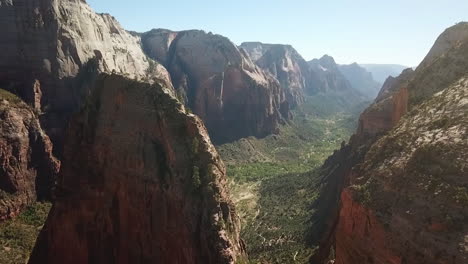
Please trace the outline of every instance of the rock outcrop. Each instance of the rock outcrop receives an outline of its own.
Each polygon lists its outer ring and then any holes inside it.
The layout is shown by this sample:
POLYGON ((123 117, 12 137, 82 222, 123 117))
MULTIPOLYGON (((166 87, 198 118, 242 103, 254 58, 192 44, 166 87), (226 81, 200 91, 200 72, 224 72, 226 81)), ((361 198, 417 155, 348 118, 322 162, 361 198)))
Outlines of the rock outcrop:
POLYGON ((399 124, 389 133, 376 142, 367 153, 363 163, 354 168, 349 180, 351 185, 342 192, 341 199, 342 206, 336 231, 336 263, 345 264, 350 263, 455 263, 460 264, 468 262, 468 181, 466 168, 468 164, 468 119, 466 115, 468 108, 468 76, 438 93, 407 114, 399 124))
POLYGON ((37 116, 32 109, 19 98, 8 92, 0 89, 0 221, 15 216, 26 206, 38 199, 50 198, 52 186, 54 184, 60 165, 60 163, 52 156, 52 145, 49 139, 42 129, 37 116))
MULTIPOLYGON (((334 155, 336 165, 325 164, 323 169, 328 174, 325 178, 328 189, 332 188, 343 189, 340 199, 334 199, 325 222, 331 231, 320 235, 322 247, 315 259, 319 264, 333 257, 338 264, 365 263, 466 263, 468 255, 466 244, 468 205, 465 200, 467 187, 466 170, 467 165, 466 144, 468 123, 466 117, 468 105, 468 79, 467 38, 455 42, 454 46, 441 50, 446 38, 439 38, 430 53, 415 71, 408 69, 396 78, 390 77, 384 85, 376 100, 361 116, 358 130, 349 143, 334 155), (358 157, 350 161, 351 156, 358 157)), ((458 30, 464 27, 463 22, 446 31, 458 30)), ((331 195, 322 193, 325 198, 331 195)))
POLYGON ((367 70, 356 63, 346 65, 338 65, 339 70, 351 84, 355 88, 368 99, 371 100, 375 99, 382 85, 382 84, 374 80, 372 73, 368 72, 367 70))
POLYGON ((57 197, 46 223, 38 239, 29 263, 232 263, 239 261, 244 257, 244 248, 239 237, 239 222, 226 188, 225 168, 210 140, 202 122, 195 115, 187 113, 181 104, 157 83, 152 85, 130 80, 118 75, 102 75, 98 79, 88 103, 81 113, 72 121, 67 138, 62 170, 58 181, 57 197))
POLYGON ((161 79, 166 81, 169 89, 169 75, 162 66, 146 57, 141 48, 140 38, 125 31, 113 17, 107 14, 97 14, 82 0, 17 0, 13 1, 4 0, 0 1, 0 51, 0 86, 24 99, 27 103, 44 112, 41 118, 42 125, 54 143, 58 143, 55 149, 60 155, 62 138, 70 115, 79 109, 82 103, 82 98, 88 94, 93 72, 117 72, 136 79, 161 79), (95 68, 91 68, 93 59, 101 61, 95 68))
POLYGON ((313 77, 307 63, 297 51, 291 45, 271 44, 266 44, 258 42, 244 42, 240 47, 245 50, 256 64, 276 77, 286 95, 289 105, 293 108, 304 103, 304 93, 309 90, 312 83, 311 77, 313 77))
POLYGON ((142 34, 143 48, 150 57, 159 61, 167 68, 171 75, 172 81, 180 100, 184 102, 194 113, 200 116, 205 123, 212 139, 216 143, 223 143, 249 136, 257 136, 261 137, 276 132, 278 125, 283 118, 289 118, 289 106, 277 80, 272 76, 264 72, 251 61, 246 53, 239 49, 228 39, 222 36, 196 30, 176 32, 162 29, 157 29, 142 34))

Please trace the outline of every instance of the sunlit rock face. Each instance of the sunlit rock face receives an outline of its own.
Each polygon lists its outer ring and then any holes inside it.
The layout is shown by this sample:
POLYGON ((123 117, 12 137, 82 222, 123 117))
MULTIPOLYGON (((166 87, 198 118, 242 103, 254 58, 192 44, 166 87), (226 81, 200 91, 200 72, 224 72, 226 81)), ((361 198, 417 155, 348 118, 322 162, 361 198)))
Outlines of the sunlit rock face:
POLYGON ((20 96, 29 104, 42 111, 41 123, 53 142, 58 144, 54 151, 61 152, 63 135, 70 115, 80 108, 83 98, 88 94, 96 72, 114 72, 124 74, 130 78, 145 80, 159 79, 166 82, 166 87, 170 88, 170 78, 163 66, 148 59, 141 49, 140 38, 125 31, 113 17, 107 14, 97 14, 82 0, 61 1, 57 0, 15 0, 15 1, 0 1, 0 51, 0 87, 20 96))
POLYGON ((378 140, 370 149, 363 162, 355 168, 350 176, 350 187, 345 188, 342 194, 342 207, 336 233, 336 249, 337 263, 464 263, 468 260, 468 253, 466 242, 468 212, 466 199, 468 182, 465 169, 468 162, 467 152, 468 120, 465 116, 468 109, 468 78, 465 77, 449 87, 443 90, 411 111, 386 135, 378 140))
POLYGON ((235 263, 244 257, 244 247, 239 237, 239 221, 226 188, 225 168, 210 140, 203 124, 196 116, 187 113, 182 105, 157 83, 150 85, 115 75, 100 75, 86 106, 72 121, 67 137, 62 170, 58 180, 57 197, 46 223, 38 239, 29 263, 235 263))
POLYGON ((284 91, 289 104, 292 107, 296 107, 304 102, 304 95, 308 88, 311 84, 309 67, 307 63, 295 49, 291 45, 271 44, 266 44, 258 42, 244 42, 240 47, 245 50, 256 64, 276 77, 280 83, 281 87, 284 91))
POLYGON ((335 187, 342 190, 340 199, 335 199, 335 210, 329 208, 328 231, 322 237, 322 246, 314 259, 322 263, 333 257, 336 263, 344 264, 352 263, 466 263, 468 256, 466 245, 467 221, 466 198, 468 183, 466 176, 467 160, 466 152, 467 146, 468 77, 468 39, 465 35, 466 23, 461 23, 443 32, 426 58, 416 70, 407 69, 397 78, 390 77, 384 85, 376 100, 361 116, 358 130, 349 143, 331 157, 338 165, 325 164, 327 188, 335 187))
POLYGON ((196 30, 176 32, 162 29, 155 29, 142 35, 143 47, 148 56, 161 62, 170 72, 173 84, 177 92, 179 99, 205 122, 211 137, 217 143, 223 143, 249 136, 257 136, 261 137, 276 132, 278 128, 278 124, 289 117, 289 105, 284 92, 275 78, 255 65, 244 51, 236 46, 228 39, 222 36, 196 30))

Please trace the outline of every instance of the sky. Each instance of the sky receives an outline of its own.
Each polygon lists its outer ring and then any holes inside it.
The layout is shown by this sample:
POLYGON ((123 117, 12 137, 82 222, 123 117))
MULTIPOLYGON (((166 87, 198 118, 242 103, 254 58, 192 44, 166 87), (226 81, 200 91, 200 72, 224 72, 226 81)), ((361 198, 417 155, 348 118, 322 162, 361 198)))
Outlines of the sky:
POLYGON ((124 29, 142 32, 155 28, 164 28, 175 30, 200 29, 225 36, 238 45, 245 41, 257 41, 268 43, 291 44, 307 60, 320 57, 325 54, 332 55, 339 64, 357 63, 400 64, 413 67, 419 64, 443 30, 461 21, 468 21, 468 0, 294 0, 190 0, 86 0, 95 11, 101 13, 109 13, 118 19, 124 29))

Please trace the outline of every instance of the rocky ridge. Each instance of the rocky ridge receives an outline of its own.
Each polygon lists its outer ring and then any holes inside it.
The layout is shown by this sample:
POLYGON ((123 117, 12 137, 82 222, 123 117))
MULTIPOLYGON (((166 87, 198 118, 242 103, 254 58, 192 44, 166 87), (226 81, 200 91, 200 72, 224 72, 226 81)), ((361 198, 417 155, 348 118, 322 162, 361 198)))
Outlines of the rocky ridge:
MULTIPOLYGON (((466 39, 451 47, 446 47, 444 52, 437 57, 431 57, 434 52, 430 52, 423 63, 414 71, 406 70, 397 78, 389 78, 375 101, 361 116, 358 130, 347 145, 330 158, 337 166, 325 165, 323 169, 329 174, 325 180, 330 188, 345 189, 341 194, 341 198, 334 196, 331 204, 335 203, 334 209, 328 212, 329 218, 325 221, 331 233, 322 234, 322 246, 317 259, 321 263, 330 256, 329 247, 334 248, 337 263, 464 263, 466 259, 466 252, 459 250, 464 227, 455 223, 466 220, 466 216, 457 212, 465 205, 449 201, 458 195, 464 196, 463 191, 459 192, 457 188, 464 188, 463 170, 464 150, 467 144, 462 140, 466 132, 466 120, 462 116, 466 111, 466 80, 464 76, 467 72, 466 39), (439 241, 445 236, 453 236, 453 240, 442 245, 439 241), (446 196, 439 196, 439 191, 432 192, 435 187, 449 192, 446 196), (454 167, 450 168, 446 167, 448 161, 454 158, 462 163, 454 162, 454 167), (434 166, 424 167, 416 165, 427 161, 434 166), (404 206, 414 207, 409 210, 401 211, 404 206), (445 217, 449 217, 452 222, 440 220, 445 217), (405 181, 414 176, 414 181, 405 181), (421 139, 426 134, 428 139, 421 139), (457 180, 461 185, 453 183, 457 180), (428 251, 426 247, 434 249, 428 251)), ((440 38, 434 45, 433 50, 440 51, 445 42, 440 43, 440 38)), ((464 26, 460 23, 455 28, 464 26)))
POLYGON ((63 164, 57 187, 57 197, 46 223, 38 239, 29 263, 128 263, 137 261, 171 263, 233 263, 243 258, 244 247, 239 237, 239 222, 226 187, 225 168, 210 140, 202 122, 195 116, 186 112, 183 106, 157 83, 152 85, 130 80, 118 75, 101 75, 85 108, 72 122, 68 133, 63 164))
POLYGON ((55 182, 58 171, 61 163, 53 157, 52 152, 52 144, 47 136, 42 129, 37 116, 32 109, 19 98, 8 92, 0 89, 0 198, 0 221, 16 216, 23 208, 38 199, 50 198, 52 187, 55 182))

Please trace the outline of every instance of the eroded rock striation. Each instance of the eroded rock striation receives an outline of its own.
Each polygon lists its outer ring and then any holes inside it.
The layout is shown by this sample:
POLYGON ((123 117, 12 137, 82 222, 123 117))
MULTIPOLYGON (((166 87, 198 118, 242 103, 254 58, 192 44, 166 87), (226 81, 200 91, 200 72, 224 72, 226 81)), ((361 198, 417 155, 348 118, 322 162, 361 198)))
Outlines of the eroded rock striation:
POLYGON ((350 176, 350 187, 345 188, 341 196, 342 206, 336 231, 336 263, 466 263, 468 259, 468 227, 466 223, 468 219, 468 181, 466 167, 468 163, 468 141, 468 120, 466 116, 468 109, 468 78, 465 77, 432 97, 407 114, 395 128, 372 145, 362 163, 355 168, 350 176))
POLYGON ((73 120, 67 137, 62 170, 58 181, 56 201, 37 242, 29 263, 213 263, 233 263, 243 258, 244 248, 239 237, 239 222, 226 188, 225 168, 210 140, 203 124, 199 118, 186 112, 183 106, 157 83, 152 85, 130 80, 118 75, 101 75, 85 108, 73 120))
POLYGON ((48 137, 42 129, 37 116, 33 110, 19 98, 8 92, 0 89, 0 221, 16 216, 25 206, 38 199, 50 198, 52 187, 55 181, 60 165, 52 154, 52 145, 48 137))
POLYGON ((94 72, 117 72, 139 80, 155 78, 166 81, 169 89, 169 75, 161 65, 147 58, 141 49, 140 38, 125 31, 113 17, 107 14, 97 14, 82 0, 22 0, 12 1, 2 0, 0 6, 0 51, 0 86, 5 89, 19 96, 29 104, 45 112, 41 117, 41 123, 54 143, 58 143, 55 149, 60 155, 62 138, 70 115, 80 109, 83 99, 89 92, 94 72), (99 60, 99 64, 94 63, 93 60, 99 60))
POLYGON ((170 72, 173 84, 180 100, 204 121, 213 140, 217 143, 222 143, 249 136, 264 136, 276 132, 279 122, 289 117, 289 104, 277 80, 271 75, 265 72, 253 63, 245 52, 237 47, 228 38, 197 30, 175 32, 163 29, 155 29, 142 35, 143 46, 148 56, 161 62, 170 72))
MULTIPOLYGON (((437 39, 433 48, 422 64, 415 71, 408 69, 397 78, 389 77, 374 103, 361 116, 358 131, 345 146, 331 157, 337 163, 325 165, 327 188, 342 189, 340 198, 332 196, 335 206, 330 206, 325 222, 331 232, 322 233, 322 246, 315 258, 320 264, 333 257, 339 264, 364 263, 466 263, 468 256, 466 244, 468 205, 465 200, 468 186, 466 176, 467 159, 466 155, 468 122, 466 115, 468 105, 467 90, 468 59, 466 55, 467 38, 456 40, 453 46, 447 48, 445 38, 437 39)), ((466 26, 461 23, 446 31, 460 31, 466 26)), ((331 195, 323 194, 325 198, 331 195)))
POLYGON ((291 107, 295 107, 302 104, 304 101, 304 96, 312 84, 312 76, 308 64, 296 50, 291 45, 271 44, 266 44, 258 42, 244 42, 240 47, 246 51, 255 63, 263 69, 267 71, 277 78, 286 95, 288 102, 291 107))

